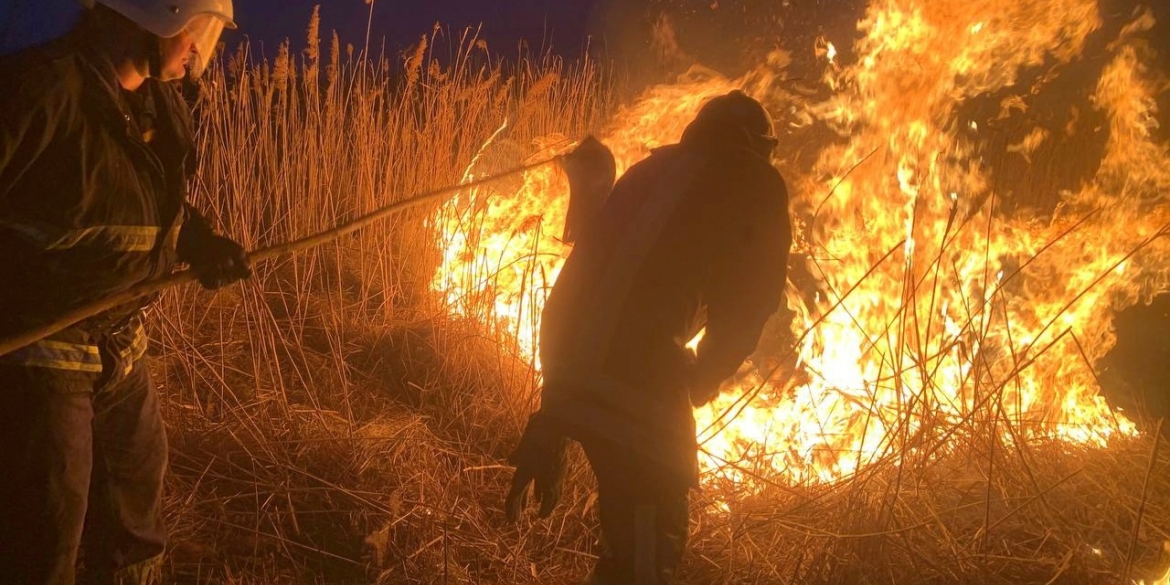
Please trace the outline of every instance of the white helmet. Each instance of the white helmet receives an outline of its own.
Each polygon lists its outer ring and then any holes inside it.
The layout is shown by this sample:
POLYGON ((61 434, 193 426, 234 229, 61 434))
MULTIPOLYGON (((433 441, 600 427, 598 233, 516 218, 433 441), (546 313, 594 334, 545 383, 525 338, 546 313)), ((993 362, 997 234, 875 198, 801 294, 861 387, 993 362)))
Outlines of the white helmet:
POLYGON ((160 38, 171 38, 185 30, 193 37, 198 56, 189 63, 191 77, 199 77, 205 68, 224 28, 235 29, 232 0, 80 0, 85 7, 91 8, 96 4, 101 4, 122 15, 142 28, 160 38))

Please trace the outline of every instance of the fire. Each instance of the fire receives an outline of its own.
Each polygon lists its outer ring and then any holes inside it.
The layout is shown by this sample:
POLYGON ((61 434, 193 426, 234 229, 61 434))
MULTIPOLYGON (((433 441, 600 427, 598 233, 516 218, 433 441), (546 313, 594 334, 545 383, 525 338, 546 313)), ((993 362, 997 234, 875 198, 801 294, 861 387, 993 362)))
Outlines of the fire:
MULTIPOLYGON (((442 235, 443 258, 432 282, 433 289, 444 292, 445 300, 454 311, 500 327, 502 334, 515 340, 520 355, 535 360, 539 313, 547 294, 571 248, 559 240, 559 226, 563 226, 567 215, 567 194, 547 202, 549 193, 567 193, 567 182, 550 167, 527 173, 517 191, 504 196, 485 190, 474 190, 458 194, 443 207, 433 220, 442 235)), ((543 154, 564 146, 564 137, 550 137, 540 150, 543 154)), ((477 178, 474 161, 465 174, 465 182, 477 178)))
MULTIPOLYGON (((442 235, 443 258, 431 286, 442 294, 451 310, 499 326, 503 333, 516 340, 520 355, 535 362, 540 310, 571 248, 560 240, 568 209, 568 180, 557 168, 550 166, 526 173, 521 184, 512 191, 501 193, 486 189, 460 193, 435 214, 434 223, 442 235)), ((735 88, 734 82, 719 78, 692 85, 657 87, 649 97, 623 112, 613 126, 619 130, 601 138, 615 155, 618 176, 657 147, 679 141, 686 125, 706 100, 735 88)), ((564 136, 553 136, 539 146, 530 163, 568 149, 572 145, 564 136)), ((465 175, 465 181, 478 177, 472 164, 465 175)), ((493 147, 494 137, 484 145, 483 151, 493 147)))
MULTIPOLYGON (((1151 582, 1149 585, 1170 585, 1170 569, 1167 569, 1166 573, 1162 577, 1151 582)), ((1143 580, 1137 582, 1137 585, 1146 585, 1146 582, 1143 580)))
MULTIPOLYGON (((714 404, 697 412, 707 478, 750 483, 755 476, 790 483, 839 480, 877 462, 941 452, 965 428, 988 428, 1012 441, 1042 437, 1095 446, 1136 432, 1135 425, 1101 398, 1092 365, 1112 346, 1111 312, 1149 297, 1170 279, 1169 254, 1160 238, 1170 226, 1170 208, 1158 198, 1170 185, 1170 155, 1153 137, 1156 87, 1126 36, 1149 28, 1150 16, 1141 14, 1110 48, 1110 61, 1098 79, 1092 102, 1109 124, 1110 137, 1095 177, 1043 219, 1009 218, 1000 209, 1004 195, 993 190, 995 168, 982 158, 986 140, 977 121, 963 118, 961 106, 978 97, 1011 90, 1027 67, 1075 64, 1101 20, 1096 0, 1038 0, 1034 2, 877 0, 868 8, 854 66, 838 66, 833 44, 817 42, 827 59, 825 82, 836 93, 827 101, 809 104, 774 89, 777 72, 763 69, 737 81, 713 77, 654 89, 615 119, 603 141, 613 149, 621 173, 658 145, 674 142, 705 100, 738 87, 799 119, 815 119, 841 136, 823 147, 813 168, 786 171, 799 238, 793 262, 804 262, 815 283, 788 286, 787 304, 797 314, 791 328, 798 342, 792 354, 747 365, 714 404)), ((436 223, 444 236, 445 258, 433 282, 455 311, 498 325, 516 339, 522 355, 534 360, 540 307, 570 248, 558 240, 567 205, 567 182, 553 168, 533 172, 511 193, 464 192, 436 215, 436 223)), ((1028 156, 1047 140, 1065 140, 1037 127, 1011 156, 1028 156)), ((1025 97, 1004 98, 1003 111, 1027 109, 1025 97)))

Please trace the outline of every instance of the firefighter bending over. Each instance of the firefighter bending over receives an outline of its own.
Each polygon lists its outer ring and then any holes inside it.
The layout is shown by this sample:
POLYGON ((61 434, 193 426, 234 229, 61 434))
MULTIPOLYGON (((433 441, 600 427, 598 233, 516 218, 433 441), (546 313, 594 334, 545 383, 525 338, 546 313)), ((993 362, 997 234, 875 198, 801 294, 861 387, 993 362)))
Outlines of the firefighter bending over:
POLYGON ((541 410, 532 415, 511 462, 517 467, 506 506, 513 519, 520 514, 529 482, 534 483, 543 516, 550 512, 558 499, 567 437, 581 442, 598 482, 602 548, 590 582, 599 585, 651 585, 672 582, 684 551, 688 520, 688 491, 698 483, 696 431, 692 408, 708 403, 754 350, 766 321, 778 309, 785 283, 791 236, 785 184, 770 162, 776 142, 770 117, 759 103, 738 91, 709 100, 686 130, 680 143, 659 149, 623 175, 596 220, 587 228, 564 266, 543 312, 540 349, 545 381, 541 410), (684 346, 703 326, 707 331, 694 354, 684 346))
MULTIPOLYGON (((239 244, 213 233, 208 224, 186 201, 186 188, 195 166, 191 114, 171 81, 202 73, 224 27, 234 27, 231 0, 95 0, 82 0, 89 8, 73 31, 45 45, 0 58, 0 302, 0 338, 53 322, 62 313, 169 273, 180 260, 190 264, 205 287, 215 288, 250 275, 249 259, 239 244)), ((0 358, 0 578, 4 584, 73 584, 80 546, 85 583, 145 583, 157 580, 165 538, 161 507, 167 445, 156 392, 142 358, 146 345, 142 301, 119 307, 0 358)))

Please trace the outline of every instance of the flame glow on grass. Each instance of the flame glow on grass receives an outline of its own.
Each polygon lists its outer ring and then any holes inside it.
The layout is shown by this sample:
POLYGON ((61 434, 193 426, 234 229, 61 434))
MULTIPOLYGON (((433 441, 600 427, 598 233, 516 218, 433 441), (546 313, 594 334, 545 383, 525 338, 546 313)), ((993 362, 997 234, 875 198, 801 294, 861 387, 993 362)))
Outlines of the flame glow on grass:
MULTIPOLYGON (((1162 577, 1151 582, 1148 585, 1170 585, 1170 569, 1169 567, 1162 577)), ((1135 582, 1138 585, 1147 585, 1147 582, 1143 580, 1135 582)))
MULTIPOLYGON (((1113 436, 1135 434, 1135 425, 1100 398, 1093 365, 1112 346, 1111 311, 1149 297, 1170 279, 1170 256, 1160 238, 1170 223, 1170 208, 1160 201, 1170 184, 1168 148, 1154 141, 1155 89, 1127 35, 1149 28, 1150 16, 1141 14, 1113 45, 1093 95, 1093 104, 1109 123, 1109 137, 1097 174, 1042 221, 1006 217, 999 208, 1004 195, 993 190, 995 168, 983 157, 987 140, 974 120, 963 119, 960 108, 971 99, 1007 92, 1003 110, 1027 108, 1027 96, 1011 93, 1028 67, 1074 65, 1101 22, 1097 0, 1043 0, 1021 4, 1004 0, 944 1, 878 0, 868 8, 853 66, 839 67, 835 46, 825 41, 827 100, 810 104, 774 89, 777 72, 762 68, 742 80, 706 79, 655 88, 614 119, 603 141, 614 150, 620 174, 658 145, 674 142, 705 100, 734 88, 743 88, 777 110, 816 120, 841 137, 821 146, 815 165, 788 175, 794 210, 799 239, 794 262, 806 262, 815 283, 788 286, 796 345, 792 356, 778 355, 744 368, 715 403, 697 412, 708 480, 745 484, 761 478, 792 483, 840 480, 875 462, 931 457, 954 447, 969 430, 980 429, 1011 442, 1040 438, 1103 446, 1113 436)), ((447 254, 433 281, 455 310, 500 325, 516 339, 522 354, 533 360, 540 307, 569 249, 557 239, 567 210, 567 183, 551 168, 531 173, 515 191, 465 193, 437 215, 447 254)), ((1014 155, 1026 156, 1053 138, 1035 130, 1014 155)))

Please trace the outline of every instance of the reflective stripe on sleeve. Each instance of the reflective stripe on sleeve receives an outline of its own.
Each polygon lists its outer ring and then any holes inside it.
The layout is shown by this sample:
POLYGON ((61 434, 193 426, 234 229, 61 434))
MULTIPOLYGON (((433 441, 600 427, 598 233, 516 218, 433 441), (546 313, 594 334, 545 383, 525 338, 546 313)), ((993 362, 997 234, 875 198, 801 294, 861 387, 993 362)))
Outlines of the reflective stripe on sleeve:
POLYGON ((39 224, 27 224, 3 222, 0 226, 15 232, 46 250, 61 250, 79 247, 103 247, 114 251, 133 252, 147 252, 153 250, 161 230, 156 226, 110 225, 76 229, 65 229, 39 224))
POLYGON ((93 373, 101 373, 103 369, 98 347, 93 345, 76 344, 56 341, 42 340, 30 345, 0 357, 0 362, 25 366, 37 367, 93 373))

